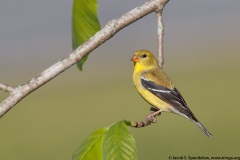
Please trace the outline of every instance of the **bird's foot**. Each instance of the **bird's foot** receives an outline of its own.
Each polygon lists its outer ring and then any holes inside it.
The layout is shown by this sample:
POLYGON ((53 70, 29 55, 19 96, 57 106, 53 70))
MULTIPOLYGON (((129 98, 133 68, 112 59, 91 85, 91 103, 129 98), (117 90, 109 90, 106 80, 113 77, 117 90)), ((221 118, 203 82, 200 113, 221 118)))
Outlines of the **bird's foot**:
POLYGON ((159 110, 155 111, 151 110, 150 114, 146 116, 145 120, 150 121, 152 123, 156 123, 157 121, 156 116, 162 115, 161 114, 161 110, 159 110))

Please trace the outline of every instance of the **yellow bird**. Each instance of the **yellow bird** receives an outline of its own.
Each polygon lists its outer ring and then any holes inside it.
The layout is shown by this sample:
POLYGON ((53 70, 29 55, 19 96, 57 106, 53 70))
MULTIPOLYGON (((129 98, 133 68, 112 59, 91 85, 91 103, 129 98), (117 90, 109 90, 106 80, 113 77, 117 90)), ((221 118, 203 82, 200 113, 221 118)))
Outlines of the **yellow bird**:
POLYGON ((140 50, 135 52, 131 60, 135 63, 134 64, 133 81, 136 88, 140 95, 153 107, 154 111, 167 112, 171 112, 185 117, 191 120, 210 138, 211 134, 196 118, 188 107, 185 101, 180 93, 168 77, 163 70, 158 64, 157 60, 151 52, 147 50, 140 50))

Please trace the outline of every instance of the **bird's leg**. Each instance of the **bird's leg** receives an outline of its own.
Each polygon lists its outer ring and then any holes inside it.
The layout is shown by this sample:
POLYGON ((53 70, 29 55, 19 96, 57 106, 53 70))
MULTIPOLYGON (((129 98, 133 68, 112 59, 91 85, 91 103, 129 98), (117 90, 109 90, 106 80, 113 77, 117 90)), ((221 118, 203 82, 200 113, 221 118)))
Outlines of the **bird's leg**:
MULTIPOLYGON (((146 116, 147 117, 144 119, 149 119, 153 122, 151 123, 156 123, 157 121, 156 116, 162 115, 161 114, 161 110, 157 110, 154 108, 156 111, 150 110, 150 114, 146 116)), ((151 107, 151 109, 152 109, 152 108, 151 107)))
MULTIPOLYGON (((152 114, 156 112, 160 110, 156 108, 157 107, 151 106, 150 111, 151 115, 152 114)), ((161 115, 161 113, 160 111, 158 115, 155 116, 157 116, 161 115)))
POLYGON ((138 128, 144 127, 150 125, 152 123, 156 123, 157 121, 156 116, 159 116, 161 114, 161 110, 159 110, 153 107, 151 107, 150 112, 150 114, 145 117, 144 121, 140 122, 135 122, 133 127, 138 128))
POLYGON ((157 121, 158 120, 154 117, 161 115, 161 111, 155 107, 153 105, 150 109, 150 114, 145 118, 148 118, 153 117, 154 119, 153 118, 153 123, 156 123, 157 121))
POLYGON ((155 117, 161 115, 161 110, 160 110, 156 112, 152 112, 146 117, 155 117))

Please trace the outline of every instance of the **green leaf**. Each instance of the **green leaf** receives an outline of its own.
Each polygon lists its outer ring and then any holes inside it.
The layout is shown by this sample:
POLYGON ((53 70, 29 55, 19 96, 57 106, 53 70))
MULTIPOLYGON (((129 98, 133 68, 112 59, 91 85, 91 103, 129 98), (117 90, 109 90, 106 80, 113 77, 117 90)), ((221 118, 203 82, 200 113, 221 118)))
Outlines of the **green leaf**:
POLYGON ((104 128, 97 130, 90 135, 73 154, 73 160, 135 160, 137 159, 136 152, 136 146, 135 141, 133 137, 129 131, 127 126, 126 121, 121 121, 109 126, 111 127, 104 128))
MULTIPOLYGON (((74 0, 73 4, 72 17, 72 46, 73 50, 75 49, 91 37, 97 32, 100 30, 100 24, 98 18, 97 12, 98 8, 98 4, 97 0, 74 0)), ((87 58, 88 55, 87 54, 80 62, 79 61, 77 65, 80 70, 82 70, 82 67, 87 58)))
POLYGON ((81 145, 74 153, 72 159, 75 160, 102 160, 102 142, 103 136, 107 129, 108 128, 104 128, 97 130, 92 133, 81 145))
POLYGON ((103 160, 135 160, 137 159, 136 152, 136 146, 135 141, 133 137, 129 131, 127 126, 125 122, 123 121, 119 121, 121 122, 118 122, 109 127, 107 131, 104 135, 103 140, 103 144, 102 148, 103 152, 103 160))

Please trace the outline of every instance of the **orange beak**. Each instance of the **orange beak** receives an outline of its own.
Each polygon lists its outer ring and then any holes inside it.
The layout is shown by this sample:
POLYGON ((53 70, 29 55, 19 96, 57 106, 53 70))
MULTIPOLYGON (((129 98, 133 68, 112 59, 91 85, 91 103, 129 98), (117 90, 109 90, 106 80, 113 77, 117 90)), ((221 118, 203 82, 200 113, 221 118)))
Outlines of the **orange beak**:
POLYGON ((131 61, 135 62, 139 62, 140 60, 137 56, 133 56, 131 59, 131 61))

